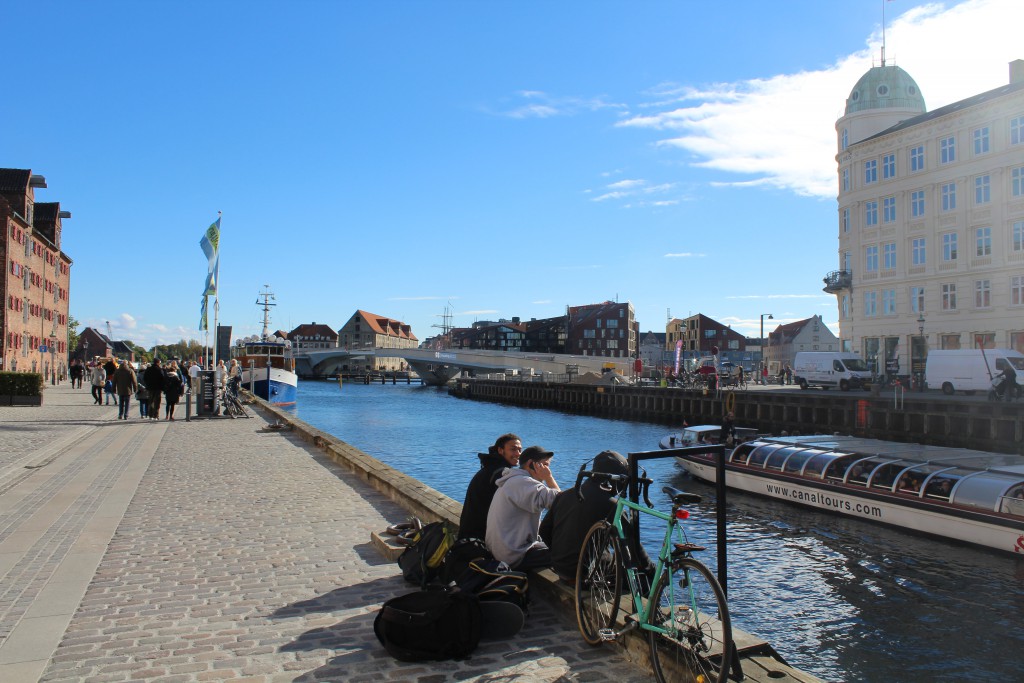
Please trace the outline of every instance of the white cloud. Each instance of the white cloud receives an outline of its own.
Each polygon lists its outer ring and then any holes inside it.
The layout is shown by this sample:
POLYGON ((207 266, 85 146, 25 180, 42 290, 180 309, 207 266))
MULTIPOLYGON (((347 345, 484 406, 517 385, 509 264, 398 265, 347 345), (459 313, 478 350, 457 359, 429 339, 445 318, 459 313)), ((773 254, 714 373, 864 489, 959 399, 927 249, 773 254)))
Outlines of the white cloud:
MULTIPOLYGON (((804 196, 834 198, 836 191, 835 165, 836 141, 834 122, 842 113, 851 87, 881 56, 881 28, 868 39, 865 49, 838 59, 828 68, 703 87, 663 84, 651 93, 655 100, 640 107, 649 113, 631 116, 615 125, 668 133, 655 143, 664 148, 689 152, 694 166, 744 176, 742 180, 714 184, 773 187, 804 196)), ((970 0, 948 8, 941 4, 928 4, 912 8, 896 18, 886 29, 887 63, 897 63, 916 80, 931 110, 1009 82, 1007 63, 1021 56, 1020 26, 1024 23, 1024 3, 1019 0, 970 0)))
POLYGON ((526 90, 515 93, 515 98, 525 103, 514 102, 506 109, 502 111, 491 111, 491 113, 501 116, 518 119, 537 118, 548 118, 556 116, 571 116, 584 112, 591 112, 610 108, 622 111, 626 109, 625 105, 608 102, 603 97, 583 98, 570 96, 556 97, 541 91, 526 90))
POLYGON ((706 256, 704 253, 699 253, 684 252, 680 253, 667 253, 663 256, 666 258, 702 258, 706 256))

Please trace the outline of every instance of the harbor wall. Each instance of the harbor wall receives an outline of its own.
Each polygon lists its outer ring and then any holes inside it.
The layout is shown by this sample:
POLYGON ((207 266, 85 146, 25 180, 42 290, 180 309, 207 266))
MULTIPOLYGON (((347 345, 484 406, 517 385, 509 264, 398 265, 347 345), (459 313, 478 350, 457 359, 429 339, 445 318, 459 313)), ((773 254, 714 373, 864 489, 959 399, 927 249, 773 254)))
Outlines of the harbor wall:
POLYGON ((699 390, 672 388, 459 379, 450 387, 450 394, 456 397, 606 417, 666 424, 678 429, 683 424, 719 424, 727 410, 734 410, 736 425, 774 434, 840 433, 880 439, 975 449, 996 452, 1024 454, 1024 403, 1001 403, 906 392, 900 400, 891 390, 876 396, 862 392, 731 390, 709 394, 699 390))

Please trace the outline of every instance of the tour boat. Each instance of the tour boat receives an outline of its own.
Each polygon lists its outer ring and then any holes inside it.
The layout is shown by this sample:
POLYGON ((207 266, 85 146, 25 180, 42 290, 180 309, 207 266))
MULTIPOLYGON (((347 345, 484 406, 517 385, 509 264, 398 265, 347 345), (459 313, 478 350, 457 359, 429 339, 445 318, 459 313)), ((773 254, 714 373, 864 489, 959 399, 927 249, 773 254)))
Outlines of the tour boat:
MULTIPOLYGON (((729 487, 809 507, 1002 551, 1024 554, 1024 457, 965 449, 892 442, 848 436, 759 437, 726 452, 725 483, 729 487)), ((695 453, 676 458, 693 477, 712 483, 717 479, 714 455, 695 453)))
POLYGON ((263 331, 260 337, 255 336, 240 340, 232 350, 232 357, 237 360, 241 369, 241 377, 242 387, 251 388, 255 395, 275 405, 282 406, 290 406, 296 404, 297 388, 297 377, 291 342, 271 335, 269 331, 269 313, 270 307, 277 304, 270 303, 274 296, 266 287, 257 302, 263 309, 263 331))

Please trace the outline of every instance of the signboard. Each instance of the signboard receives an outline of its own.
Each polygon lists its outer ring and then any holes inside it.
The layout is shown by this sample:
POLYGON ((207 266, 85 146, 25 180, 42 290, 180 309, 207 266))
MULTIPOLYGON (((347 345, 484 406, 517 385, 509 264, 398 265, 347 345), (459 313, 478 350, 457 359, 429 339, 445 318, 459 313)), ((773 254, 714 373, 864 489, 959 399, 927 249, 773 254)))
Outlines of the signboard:
POLYGON ((47 346, 45 345, 41 345, 38 350, 42 353, 47 353, 49 350, 47 346))
POLYGON ((885 370, 887 375, 895 375, 899 374, 899 361, 898 357, 896 358, 886 359, 885 364, 885 370))
POLYGON ((196 402, 197 415, 201 416, 214 414, 216 409, 216 396, 215 371, 203 370, 198 373, 200 383, 198 396, 196 398, 196 402))

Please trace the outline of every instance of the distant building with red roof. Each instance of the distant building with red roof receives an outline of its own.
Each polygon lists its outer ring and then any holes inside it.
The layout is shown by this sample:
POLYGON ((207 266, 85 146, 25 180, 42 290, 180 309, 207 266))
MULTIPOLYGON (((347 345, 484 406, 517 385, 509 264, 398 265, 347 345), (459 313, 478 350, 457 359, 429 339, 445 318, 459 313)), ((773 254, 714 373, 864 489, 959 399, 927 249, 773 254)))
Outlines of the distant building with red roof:
POLYGON ((338 346, 339 335, 328 325, 313 322, 308 324, 301 324, 287 334, 287 339, 292 342, 292 348, 296 350, 303 349, 315 349, 334 348, 338 346))
MULTIPOLYGON (((350 350, 381 348, 417 348, 418 342, 409 325, 400 321, 358 309, 352 316, 338 331, 338 346, 350 350)), ((371 357, 367 358, 365 370, 406 370, 403 358, 382 357, 377 358, 371 357)))

